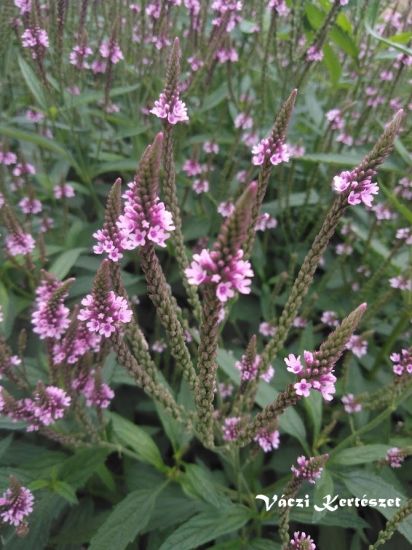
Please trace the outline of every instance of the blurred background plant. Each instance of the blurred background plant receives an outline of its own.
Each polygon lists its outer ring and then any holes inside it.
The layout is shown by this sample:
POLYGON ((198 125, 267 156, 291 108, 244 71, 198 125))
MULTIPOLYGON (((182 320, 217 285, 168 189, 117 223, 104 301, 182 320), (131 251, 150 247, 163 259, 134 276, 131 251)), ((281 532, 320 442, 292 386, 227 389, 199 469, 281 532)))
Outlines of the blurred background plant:
MULTIPOLYGON (((141 391, 108 350, 93 355, 88 364, 96 378, 78 387, 87 406, 75 404, 76 421, 60 420, 63 429, 50 433, 47 422, 39 433, 25 433, 25 424, 0 417, 0 490, 10 489, 1 507, 26 486, 36 498, 28 529, 22 519, 0 533, 6 548, 116 548, 195 548, 214 543, 216 548, 280 549, 279 514, 262 512, 254 496, 284 491, 297 456, 330 454, 317 485, 303 488, 316 501, 327 495, 407 498, 412 434, 410 389, 411 283, 412 166, 410 120, 412 105, 412 10, 403 2, 257 0, 241 2, 170 0, 138 2, 2 0, 0 15, 0 205, 3 245, 0 270, 0 369, 6 391, 15 368, 19 397, 30 387, 35 401, 43 400, 51 351, 33 332, 31 322, 35 287, 71 277, 76 279, 59 290, 71 307, 90 291, 102 258, 93 254, 93 234, 102 226, 105 201, 115 179, 131 180, 143 151, 159 131, 161 122, 150 112, 163 89, 167 62, 176 35, 182 48, 179 89, 189 120, 173 127, 177 198, 182 217, 182 236, 189 257, 214 242, 221 224, 260 169, 250 150, 269 134, 275 115, 293 88, 300 90, 287 135, 289 161, 273 166, 257 227, 251 261, 254 272, 251 294, 231 301, 218 342, 218 397, 222 420, 231 413, 226 401, 240 384, 237 364, 254 333, 259 350, 273 337, 294 281, 333 197, 331 184, 334 174, 357 167, 395 112, 404 108, 403 130, 378 175, 379 194, 370 208, 356 206, 345 212, 287 340, 273 364, 274 379, 258 383, 255 406, 265 408, 293 379, 282 358, 318 348, 331 330, 363 301, 369 306, 339 365, 336 399, 326 405, 316 391, 281 416, 266 454, 258 444, 230 454, 209 451, 141 391), (90 438, 79 443, 72 429, 90 438), (98 442, 96 431, 104 431, 105 446, 98 442)), ((343 509, 336 513, 292 509, 289 520, 294 529, 309 532, 319 548, 358 549, 374 542, 395 509, 343 509)), ((183 409, 191 409, 187 386, 176 369, 167 337, 148 297, 139 259, 130 253, 121 261, 121 276, 156 365, 183 409)), ((194 354, 199 334, 179 274, 179 241, 173 240, 158 255, 190 335, 189 349, 194 354)), ((384 548, 408 548, 412 540, 412 521, 399 514, 398 531, 384 548)), ((67 403, 54 389, 62 404, 50 421, 56 421, 67 403)), ((31 497, 22 493, 28 511, 31 497)))

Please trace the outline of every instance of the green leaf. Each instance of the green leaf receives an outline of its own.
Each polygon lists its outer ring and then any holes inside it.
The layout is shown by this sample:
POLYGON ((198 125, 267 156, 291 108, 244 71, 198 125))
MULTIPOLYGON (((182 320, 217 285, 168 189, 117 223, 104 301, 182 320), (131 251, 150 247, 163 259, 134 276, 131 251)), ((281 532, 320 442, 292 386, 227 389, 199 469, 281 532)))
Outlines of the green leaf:
POLYGON ((352 37, 341 29, 335 25, 332 28, 329 33, 331 40, 341 49, 348 55, 355 60, 357 60, 359 52, 356 44, 352 37))
MULTIPOLYGON (((334 482, 332 477, 328 470, 324 469, 322 473, 321 477, 316 483, 313 495, 313 502, 319 506, 321 506, 326 495, 333 495, 334 486, 334 482)), ((318 511, 314 509, 313 516, 313 520, 315 523, 327 513, 327 510, 318 511)))
POLYGON ((227 83, 223 83, 222 85, 213 92, 207 96, 201 108, 197 110, 197 114, 205 112, 215 107, 224 100, 228 97, 228 87, 227 83))
POLYGON ((66 460, 60 468, 58 474, 59 478, 75 489, 80 489, 104 462, 109 452, 107 449, 93 449, 83 449, 78 451, 72 456, 66 460))
POLYGON ((339 58, 328 44, 324 44, 323 49, 324 57, 323 62, 327 68, 331 79, 331 83, 335 86, 339 82, 341 74, 342 69, 341 64, 339 58))
POLYGON ((61 481, 55 481, 52 485, 52 489, 55 492, 71 504, 78 504, 78 501, 75 490, 68 483, 61 481))
POLYGON ((51 273, 55 274, 58 279, 62 279, 68 274, 82 252, 87 251, 87 248, 75 248, 66 251, 59 255, 56 259, 52 264, 49 270, 51 273))
POLYGON ((2 457, 8 449, 13 439, 13 435, 11 434, 9 435, 0 441, 0 457, 2 457))
POLYGON ((412 49, 407 47, 400 44, 395 41, 385 38, 381 36, 372 29, 370 25, 366 20, 364 24, 368 33, 372 36, 379 41, 404 53, 410 56, 412 55, 412 49))
POLYGON ((47 111, 48 107, 47 101, 43 91, 43 87, 41 83, 31 68, 25 60, 19 55, 18 60, 19 66, 24 79, 33 96, 36 100, 38 104, 43 110, 43 111, 47 111))
MULTIPOLYGON (((314 154, 306 154, 296 160, 303 161, 307 161, 313 163, 322 163, 346 167, 356 167, 363 159, 363 155, 343 153, 318 153, 314 154)), ((405 172, 401 167, 397 165, 391 160, 387 160, 384 164, 380 166, 379 170, 384 171, 400 173, 405 172)))
POLYGON ((195 464, 189 464, 185 466, 185 475, 180 478, 179 480, 185 492, 210 504, 217 509, 226 507, 231 505, 231 501, 224 494, 220 493, 209 472, 204 468, 195 464))
POLYGON ((345 449, 338 453, 331 459, 330 464, 335 464, 341 466, 350 466, 378 461, 386 457, 387 450, 391 447, 390 445, 376 444, 372 444, 345 449))
POLYGON ((136 160, 128 159, 121 159, 123 160, 118 160, 104 163, 99 165, 96 169, 92 170, 91 177, 94 178, 100 175, 113 172, 117 173, 122 172, 135 172, 137 168, 138 163, 136 160))
POLYGON ((96 534, 91 540, 89 550, 124 550, 129 544, 133 542, 141 530, 145 528, 149 521, 160 489, 156 491, 150 490, 136 490, 130 493, 126 498, 116 505, 113 511, 108 518, 98 530, 96 534))
POLYGON ((412 223, 412 211, 397 198, 395 194, 388 189, 380 182, 380 187, 391 204, 411 225, 412 223))
POLYGON ((128 420, 113 412, 107 412, 106 415, 112 424, 114 440, 122 445, 131 449, 138 455, 141 461, 152 465, 161 471, 165 471, 166 467, 162 459, 159 449, 151 437, 143 430, 128 420))
MULTIPOLYGON (((380 477, 372 473, 361 470, 345 473, 341 477, 349 491, 357 498, 380 499, 392 499, 401 498, 401 506, 406 503, 407 497, 396 489, 389 483, 380 477)), ((412 544, 412 516, 408 516, 396 529, 409 540, 412 544)), ((395 507, 373 507, 388 519, 390 519, 396 512, 399 509, 395 507)))
POLYGON ((203 512, 195 516, 178 528, 175 532, 171 534, 161 546, 159 550, 190 550, 198 548, 203 545, 222 536, 238 530, 244 526, 250 518, 250 513, 248 509, 242 506, 234 506, 228 509, 222 514, 217 515, 215 511, 203 512))
MULTIPOLYGON (((76 108, 91 103, 100 101, 104 99, 105 91, 93 91, 91 92, 85 92, 78 96, 67 95, 66 108, 76 108)), ((126 86, 116 87, 111 90, 109 95, 112 98, 121 96, 131 92, 137 89, 141 86, 140 82, 134 83, 136 84, 126 86)))
POLYGON ((67 148, 60 145, 54 140, 49 139, 38 134, 33 133, 10 127, 6 126, 0 126, 0 135, 21 141, 28 142, 55 153, 59 155, 65 159, 75 168, 78 173, 81 173, 81 170, 71 155, 67 148))

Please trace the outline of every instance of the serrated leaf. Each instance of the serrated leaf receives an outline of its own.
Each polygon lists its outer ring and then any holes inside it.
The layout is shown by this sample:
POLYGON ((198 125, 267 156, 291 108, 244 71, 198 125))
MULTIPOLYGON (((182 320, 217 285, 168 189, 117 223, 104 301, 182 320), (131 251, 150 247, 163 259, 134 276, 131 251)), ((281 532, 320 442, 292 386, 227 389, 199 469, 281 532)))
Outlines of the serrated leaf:
POLYGON ((205 512, 198 514, 182 525, 173 533, 171 534, 161 546, 159 550, 192 550, 220 537, 238 530, 246 524, 250 518, 250 513, 247 508, 240 506, 234 506, 225 510, 225 514, 216 515, 216 512, 205 512))
POLYGON ((331 463, 342 466, 350 466, 374 462, 385 458, 387 451, 392 446, 381 444, 372 444, 363 446, 348 448, 343 450, 333 456, 331 463))
POLYGON ((157 491, 149 490, 136 490, 129 494, 126 498, 116 505, 113 511, 91 540, 89 550, 124 550, 128 545, 134 541, 139 533, 149 522, 159 492, 159 488, 157 491))
POLYGON ((230 499, 224 495, 220 493, 209 472, 205 468, 195 464, 188 464, 185 468, 185 475, 180 478, 179 480, 185 492, 195 497, 195 498, 203 500, 218 509, 232 505, 230 499))
POLYGON ((72 456, 65 461, 58 471, 59 478, 71 486, 75 489, 80 489, 104 462, 109 452, 107 449, 83 449, 78 451, 72 456))
POLYGON ((114 440, 122 445, 131 449, 138 455, 141 461, 152 465, 163 472, 166 468, 163 462, 159 449, 151 437, 143 430, 128 420, 113 412, 107 412, 107 417, 112 423, 114 440))
MULTIPOLYGON (((396 489, 390 484, 380 477, 372 473, 361 470, 354 470, 356 471, 346 473, 340 476, 348 489, 356 498, 381 499, 394 499, 399 498, 401 501, 401 506, 406 503, 407 497, 396 489)), ((409 540, 412 544, 412 516, 408 516, 396 529, 409 540)), ((389 520, 396 512, 399 508, 393 507, 390 508, 378 507, 373 507, 389 520)))
POLYGON ((64 499, 71 504, 78 504, 78 501, 75 490, 68 483, 61 481, 55 481, 52 485, 52 489, 60 496, 64 499))

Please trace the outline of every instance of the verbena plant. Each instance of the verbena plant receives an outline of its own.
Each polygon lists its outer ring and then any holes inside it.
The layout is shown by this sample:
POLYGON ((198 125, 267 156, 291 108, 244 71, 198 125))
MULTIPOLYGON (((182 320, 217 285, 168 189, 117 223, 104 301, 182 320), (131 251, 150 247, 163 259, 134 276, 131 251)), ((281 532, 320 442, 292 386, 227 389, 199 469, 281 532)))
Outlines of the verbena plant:
POLYGON ((412 176, 406 113, 410 110, 411 14, 407 7, 373 2, 235 1, 82 2, 26 0, 4 0, 1 15, 0 211, 3 240, 0 291, 0 413, 1 535, 4 548, 137 548, 189 550, 193 548, 301 549, 330 548, 330 539, 339 548, 398 548, 412 541, 411 503, 403 486, 412 452, 411 430, 410 265, 412 176), (315 509, 336 495, 343 500, 339 508, 315 509))

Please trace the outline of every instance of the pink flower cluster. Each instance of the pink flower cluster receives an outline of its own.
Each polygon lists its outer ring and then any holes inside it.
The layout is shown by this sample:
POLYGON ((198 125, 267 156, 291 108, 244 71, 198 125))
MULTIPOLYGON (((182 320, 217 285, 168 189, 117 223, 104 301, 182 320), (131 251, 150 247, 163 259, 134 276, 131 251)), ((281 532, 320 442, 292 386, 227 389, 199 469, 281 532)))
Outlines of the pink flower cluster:
POLYGON ((269 0, 268 7, 269 9, 276 10, 278 16, 283 17, 287 16, 290 12, 290 10, 287 5, 286 6, 285 0, 269 0))
MULTIPOLYGON (((240 372, 241 377, 241 381, 250 381, 255 379, 257 375, 261 357, 257 354, 252 364, 248 359, 246 354, 242 356, 240 361, 235 362, 235 366, 240 372)), ((270 364, 268 368, 260 377, 260 378, 269 383, 273 377, 276 372, 270 364)))
POLYGON ((32 3, 31 0, 14 0, 14 3, 16 7, 20 9, 20 14, 23 15, 27 14, 31 12, 32 3))
POLYGON ((392 353, 390 357, 393 364, 393 372, 398 376, 402 376, 403 374, 407 374, 412 375, 412 348, 407 349, 402 349, 400 353, 392 353))
POLYGON ((323 467, 319 465, 318 457, 307 458, 303 455, 297 458, 297 466, 292 466, 291 470, 295 478, 305 480, 312 484, 315 484, 316 480, 320 478, 323 470, 323 467))
POLYGON ((49 41, 47 31, 38 27, 26 28, 21 37, 22 41, 22 46, 25 48, 29 48, 32 50, 31 54, 33 59, 36 59, 39 55, 43 55, 45 50, 49 47, 49 41))
POLYGON ((204 248, 200 253, 193 256, 193 261, 185 271, 189 283, 197 286, 203 284, 210 283, 216 285, 216 295, 219 301, 223 303, 234 297, 236 291, 242 294, 249 294, 251 290, 251 280, 253 273, 250 262, 243 260, 243 251, 239 250, 236 254, 229 256, 225 261, 221 260, 219 254, 215 251, 210 251, 204 248))
POLYGON ((256 166, 262 165, 268 160, 273 165, 277 165, 283 162, 288 162, 290 158, 290 153, 288 145, 278 140, 274 142, 271 137, 263 139, 256 145, 252 148, 252 164, 256 166))
POLYGON ((167 120, 169 124, 175 125, 180 122, 184 122, 189 120, 185 103, 179 98, 178 93, 175 93, 171 98, 167 98, 166 94, 162 92, 158 100, 155 101, 154 106, 150 111, 153 114, 159 118, 167 120))
POLYGON ((393 447, 387 451, 386 460, 387 463, 390 467, 395 468, 400 468, 405 459, 406 455, 406 453, 399 448, 397 447, 393 447))
POLYGON ((358 402, 357 402, 355 397, 353 394, 349 393, 349 394, 343 396, 341 400, 344 406, 344 410, 349 414, 357 413, 358 412, 362 411, 362 405, 358 402))
POLYGON ((230 417, 225 419, 223 429, 223 439, 226 441, 232 441, 236 440, 239 434, 239 425, 241 418, 239 417, 230 417))
POLYGON ((353 353, 356 357, 361 358, 367 354, 368 344, 367 340, 366 340, 359 335, 353 335, 349 339, 345 347, 353 353))
POLYGON ((81 302, 84 307, 79 311, 78 318, 81 321, 85 321, 90 332, 97 333, 105 337, 109 337, 120 328, 122 324, 129 323, 132 317, 132 311, 130 310, 126 299, 120 296, 116 295, 113 291, 109 291, 106 297, 97 297, 91 294, 87 295, 81 302))
POLYGON ((315 45, 311 45, 308 49, 306 53, 306 57, 307 61, 314 62, 322 61, 324 55, 322 51, 315 45))
POLYGON ((298 376, 299 381, 293 385, 297 395, 304 397, 309 397, 311 388, 320 392, 325 400, 329 401, 333 399, 333 395, 336 390, 335 386, 336 378, 333 373, 333 368, 325 366, 320 366, 319 362, 316 358, 316 354, 308 351, 304 351, 305 367, 301 361, 301 357, 290 354, 284 360, 287 366, 287 370, 298 376))
POLYGON ((100 334, 91 333, 88 329, 85 323, 78 322, 78 323, 74 332, 68 331, 60 341, 55 343, 53 347, 53 362, 57 365, 64 363, 75 364, 82 356, 91 351, 98 352, 100 348, 101 338, 100 334))
POLYGON ((374 195, 378 194, 379 189, 377 184, 371 181, 372 175, 369 175, 360 181, 356 180, 357 176, 354 171, 344 171, 334 177, 332 186, 335 192, 341 194, 350 191, 348 195, 348 204, 353 205, 357 205, 361 203, 368 207, 372 206, 374 195))
POLYGON ((280 442, 280 435, 278 430, 271 431, 265 430, 257 435, 254 440, 261 448, 265 453, 279 448, 280 442))
POLYGON ((287 550, 316 550, 316 546, 313 540, 310 536, 303 532, 298 531, 294 533, 293 537, 290 541, 287 550))
POLYGON ((215 26, 220 26, 225 23, 227 33, 228 32, 231 32, 239 22, 241 19, 240 14, 243 6, 241 1, 237 0, 214 0, 211 7, 214 11, 218 12, 218 16, 211 22, 215 26))
POLYGON ((27 423, 27 432, 36 431, 43 426, 47 426, 52 424, 63 417, 67 409, 70 405, 71 399, 64 390, 54 386, 45 386, 39 382, 31 398, 24 398, 16 401, 13 406, 9 406, 3 396, 0 387, 0 412, 6 415, 14 421, 23 421, 27 423))
POLYGON ((81 45, 75 45, 70 53, 69 58, 69 62, 79 70, 85 69, 89 69, 89 64, 87 61, 87 57, 92 56, 93 50, 85 44, 81 45))
POLYGON ((262 213, 259 217, 256 223, 255 228, 256 231, 265 231, 267 230, 276 228, 278 223, 276 219, 269 214, 267 213, 262 213))
POLYGON ((0 164, 2 164, 6 166, 9 166, 17 163, 17 157, 15 153, 8 151, 2 151, 0 148, 0 164))
POLYGON ((138 183, 134 181, 128 184, 129 188, 124 195, 125 201, 124 213, 118 219, 117 226, 120 231, 122 240, 121 246, 125 249, 132 250, 139 246, 143 246, 150 241, 162 247, 165 247, 165 241, 169 238, 170 234, 175 228, 173 222, 172 215, 166 208, 164 204, 157 198, 151 201, 150 205, 143 205, 138 192, 138 183))
POLYGON ((99 49, 100 54, 104 59, 108 59, 112 64, 116 64, 120 61, 124 59, 124 57, 119 45, 116 41, 112 40, 103 41, 99 49))
POLYGON ((24 256, 30 254, 34 249, 36 244, 34 239, 31 234, 22 232, 14 232, 14 233, 7 235, 5 239, 5 246, 7 253, 11 256, 23 255, 24 256))
POLYGON ((29 215, 37 214, 41 212, 42 210, 42 205, 40 201, 40 200, 30 197, 23 197, 18 203, 21 210, 24 214, 29 215))
POLYGON ((33 510, 34 498, 30 490, 22 486, 10 487, 4 492, 0 498, 0 517, 3 522, 18 528, 24 523, 24 519, 31 514, 33 510))
POLYGON ((108 408, 114 396, 114 392, 108 385, 97 378, 95 370, 92 370, 85 375, 77 377, 72 383, 72 388, 84 395, 87 407, 96 407, 101 409, 108 408))
POLYGON ((73 186, 67 183, 64 183, 57 185, 53 188, 53 192, 54 196, 57 199, 68 198, 72 198, 76 195, 75 194, 73 186))
POLYGON ((46 278, 36 290, 35 308, 31 319, 34 333, 38 334, 40 339, 44 339, 48 338, 59 339, 64 333, 70 324, 69 315, 70 311, 64 304, 64 300, 68 295, 67 291, 59 292, 64 284, 54 279, 46 278))

